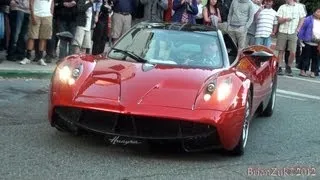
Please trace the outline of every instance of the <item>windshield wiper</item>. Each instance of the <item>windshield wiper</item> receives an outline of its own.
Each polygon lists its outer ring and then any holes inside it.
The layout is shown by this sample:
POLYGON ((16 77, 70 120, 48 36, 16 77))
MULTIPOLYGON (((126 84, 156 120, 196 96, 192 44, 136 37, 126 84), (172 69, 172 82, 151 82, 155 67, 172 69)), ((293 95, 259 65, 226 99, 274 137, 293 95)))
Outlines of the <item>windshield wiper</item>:
POLYGON ((149 61, 141 57, 133 52, 125 50, 117 49, 118 48, 113 48, 111 49, 115 51, 113 52, 119 52, 124 54, 132 58, 138 62, 145 63, 149 61))

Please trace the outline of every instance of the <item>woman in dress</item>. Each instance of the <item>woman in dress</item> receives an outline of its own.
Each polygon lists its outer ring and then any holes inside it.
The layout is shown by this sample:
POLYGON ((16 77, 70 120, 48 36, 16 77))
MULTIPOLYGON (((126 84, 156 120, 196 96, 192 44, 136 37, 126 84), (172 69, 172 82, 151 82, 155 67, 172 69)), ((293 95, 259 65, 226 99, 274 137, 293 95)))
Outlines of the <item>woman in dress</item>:
POLYGON ((212 25, 212 21, 211 20, 212 16, 217 19, 218 23, 220 23, 222 22, 219 8, 218 9, 218 5, 217 0, 208 0, 206 5, 203 10, 203 12, 204 24, 208 25, 212 25))

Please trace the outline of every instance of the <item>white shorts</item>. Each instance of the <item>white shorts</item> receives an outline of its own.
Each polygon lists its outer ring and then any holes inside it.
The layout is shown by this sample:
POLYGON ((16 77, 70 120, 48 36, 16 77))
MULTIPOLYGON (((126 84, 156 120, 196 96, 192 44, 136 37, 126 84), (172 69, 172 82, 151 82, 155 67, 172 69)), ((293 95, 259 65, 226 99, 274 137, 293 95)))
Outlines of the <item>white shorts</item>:
POLYGON ((87 48, 91 49, 92 48, 91 31, 84 30, 83 27, 79 27, 79 25, 76 29, 76 31, 74 39, 72 43, 74 45, 78 46, 82 48, 87 48))

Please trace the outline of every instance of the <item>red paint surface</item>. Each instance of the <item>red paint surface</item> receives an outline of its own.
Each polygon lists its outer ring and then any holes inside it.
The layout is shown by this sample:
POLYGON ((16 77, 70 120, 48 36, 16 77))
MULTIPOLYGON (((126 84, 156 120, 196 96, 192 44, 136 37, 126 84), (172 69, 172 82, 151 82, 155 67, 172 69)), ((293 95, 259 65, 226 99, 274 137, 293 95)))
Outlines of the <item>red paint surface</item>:
MULTIPOLYGON (((84 71, 74 85, 70 85, 61 83, 58 77, 53 77, 49 106, 49 120, 52 121, 52 111, 55 106, 70 106, 131 114, 161 117, 206 123, 217 127, 220 139, 224 148, 229 149, 234 148, 238 141, 241 134, 244 115, 244 107, 250 85, 253 85, 252 113, 256 110, 260 104, 267 100, 271 92, 270 86, 272 79, 276 72, 276 67, 273 62, 277 59, 274 57, 269 61, 262 63, 261 67, 257 66, 252 58, 241 55, 241 61, 228 69, 220 70, 199 69, 178 67, 166 65, 156 65, 155 67, 145 71, 142 63, 135 63, 87 56, 82 55, 70 57, 60 64, 57 69, 61 68, 65 65, 75 66, 81 62, 84 66, 84 71), (208 83, 214 82, 217 86, 227 78, 231 78, 232 82, 232 91, 228 97, 224 100, 219 102, 217 99, 217 91, 214 91, 210 100, 206 102, 203 99, 205 89, 208 83)), ((269 50, 260 46, 256 46, 253 50, 269 50)))

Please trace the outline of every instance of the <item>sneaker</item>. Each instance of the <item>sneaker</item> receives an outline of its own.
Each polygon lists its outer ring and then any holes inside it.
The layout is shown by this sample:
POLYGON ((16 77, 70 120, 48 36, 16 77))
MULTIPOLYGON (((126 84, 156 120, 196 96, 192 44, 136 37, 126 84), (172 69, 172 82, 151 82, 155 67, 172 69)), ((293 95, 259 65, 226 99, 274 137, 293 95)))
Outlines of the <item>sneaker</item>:
POLYGON ((290 66, 286 66, 285 72, 287 76, 293 76, 292 73, 291 67, 290 66))
POLYGON ((43 66, 47 66, 47 65, 43 59, 40 59, 38 62, 38 64, 43 66))
POLYGON ((23 60, 19 62, 19 63, 23 65, 28 64, 32 63, 31 62, 28 58, 24 58, 23 60))
POLYGON ((316 77, 314 72, 311 72, 310 76, 311 78, 315 78, 316 77))
POLYGON ((52 63, 52 61, 54 58, 54 57, 50 55, 46 55, 45 58, 44 58, 46 63, 52 63))
POLYGON ((278 75, 284 75, 283 71, 281 67, 279 67, 278 71, 278 75))

